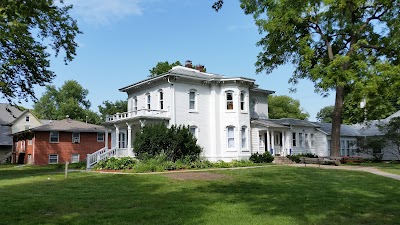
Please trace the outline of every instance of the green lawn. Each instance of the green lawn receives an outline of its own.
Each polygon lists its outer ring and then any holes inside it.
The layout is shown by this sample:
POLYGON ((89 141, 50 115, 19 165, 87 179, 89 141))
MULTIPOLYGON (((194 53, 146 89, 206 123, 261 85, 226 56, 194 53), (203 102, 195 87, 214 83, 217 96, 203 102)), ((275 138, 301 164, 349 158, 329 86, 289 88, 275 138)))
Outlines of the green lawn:
POLYGON ((360 172, 330 170, 314 168, 301 168, 282 166, 271 166, 263 168, 236 170, 215 171, 211 173, 221 173, 228 176, 224 179, 187 181, 177 180, 160 175, 147 175, 141 174, 125 175, 86 173, 78 172, 70 174, 68 179, 64 179, 63 174, 55 174, 50 172, 63 172, 46 167, 46 169, 31 167, 18 168, 0 167, 0 224, 172 224, 176 225, 211 224, 221 225, 266 224, 382 224, 400 224, 400 181, 360 172))
POLYGON ((363 163, 359 164, 344 164, 347 165, 352 165, 361 166, 370 167, 374 167, 383 171, 389 173, 400 175, 400 163, 366 163, 363 163))

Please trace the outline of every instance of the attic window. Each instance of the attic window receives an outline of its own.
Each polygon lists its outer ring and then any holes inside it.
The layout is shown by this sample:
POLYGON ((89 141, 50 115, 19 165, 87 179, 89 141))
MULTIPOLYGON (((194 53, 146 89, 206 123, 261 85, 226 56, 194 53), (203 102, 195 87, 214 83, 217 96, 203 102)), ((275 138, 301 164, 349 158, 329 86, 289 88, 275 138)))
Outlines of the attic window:
POLYGON ((26 122, 29 122, 30 121, 30 117, 28 116, 26 116, 25 120, 26 118, 26 122))

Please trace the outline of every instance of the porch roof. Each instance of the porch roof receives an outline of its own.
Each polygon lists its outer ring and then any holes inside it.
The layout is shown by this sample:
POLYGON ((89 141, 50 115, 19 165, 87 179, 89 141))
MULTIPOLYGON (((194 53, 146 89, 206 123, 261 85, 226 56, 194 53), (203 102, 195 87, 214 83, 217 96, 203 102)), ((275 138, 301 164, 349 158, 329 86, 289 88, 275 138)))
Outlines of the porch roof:
POLYGON ((318 128, 319 126, 311 122, 304 120, 289 118, 284 118, 280 119, 270 119, 268 120, 278 124, 286 126, 296 126, 307 127, 311 127, 318 128))
POLYGON ((265 127, 280 128, 288 128, 288 127, 281 125, 278 124, 270 121, 269 120, 261 119, 252 119, 251 122, 253 124, 260 125, 265 127))

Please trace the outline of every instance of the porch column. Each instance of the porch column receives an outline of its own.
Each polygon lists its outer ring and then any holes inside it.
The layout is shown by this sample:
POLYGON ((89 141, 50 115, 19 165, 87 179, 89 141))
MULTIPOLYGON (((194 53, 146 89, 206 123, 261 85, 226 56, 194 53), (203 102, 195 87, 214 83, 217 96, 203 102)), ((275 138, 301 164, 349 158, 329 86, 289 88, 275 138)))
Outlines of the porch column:
POLYGON ((133 156, 133 152, 131 148, 131 124, 127 123, 126 124, 128 128, 127 132, 128 131, 127 137, 128 136, 127 140, 128 156, 133 156))
POLYGON ((116 138, 115 139, 116 141, 115 146, 117 150, 119 147, 119 127, 116 125, 114 125, 116 129, 116 138))
POLYGON ((106 128, 105 131, 105 135, 104 139, 105 143, 105 147, 108 151, 109 148, 108 143, 108 128, 106 128))
POLYGON ((284 156, 286 156, 286 152, 285 147, 286 143, 285 142, 285 133, 287 132, 283 131, 282 132, 282 141, 281 139, 282 145, 281 154, 284 156))
POLYGON ((271 155, 275 155, 275 151, 274 147, 275 145, 274 141, 275 137, 274 134, 274 130, 271 130, 271 149, 273 150, 273 154, 271 155))
POLYGON ((267 129, 267 133, 265 143, 266 141, 266 149, 264 150, 269 151, 270 151, 270 146, 271 148, 270 144, 270 140, 269 136, 270 138, 270 133, 268 127, 267 129))

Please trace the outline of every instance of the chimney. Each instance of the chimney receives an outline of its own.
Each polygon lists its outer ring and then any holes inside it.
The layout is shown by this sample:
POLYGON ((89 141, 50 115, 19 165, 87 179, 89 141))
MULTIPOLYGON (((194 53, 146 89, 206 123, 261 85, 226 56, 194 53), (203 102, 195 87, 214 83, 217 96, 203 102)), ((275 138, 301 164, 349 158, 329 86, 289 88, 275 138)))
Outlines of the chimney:
POLYGON ((201 72, 204 72, 205 70, 205 69, 204 65, 196 65, 195 69, 201 72))
POLYGON ((192 61, 190 60, 186 60, 185 65, 185 67, 190 68, 192 68, 192 61))

